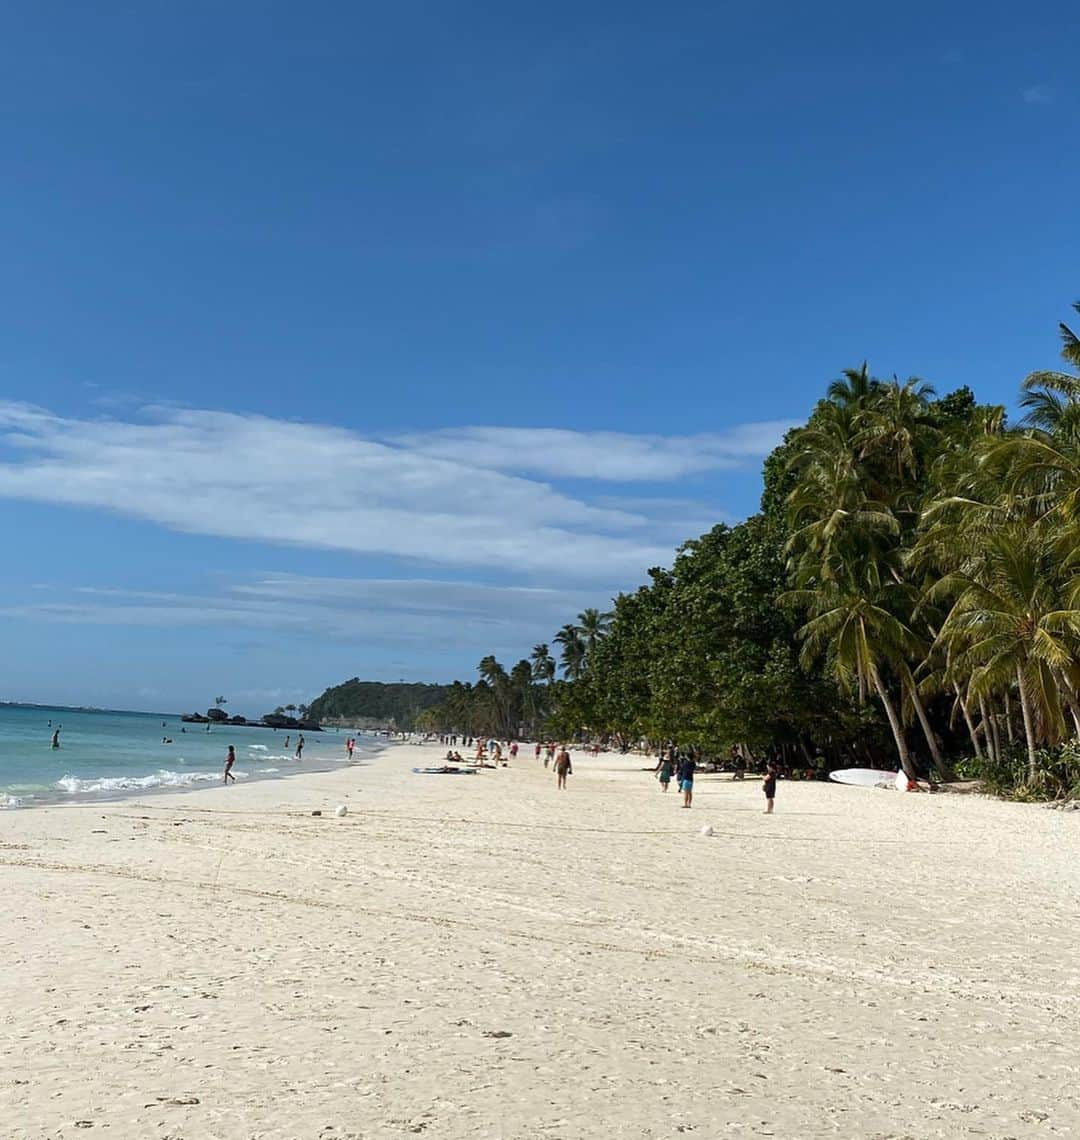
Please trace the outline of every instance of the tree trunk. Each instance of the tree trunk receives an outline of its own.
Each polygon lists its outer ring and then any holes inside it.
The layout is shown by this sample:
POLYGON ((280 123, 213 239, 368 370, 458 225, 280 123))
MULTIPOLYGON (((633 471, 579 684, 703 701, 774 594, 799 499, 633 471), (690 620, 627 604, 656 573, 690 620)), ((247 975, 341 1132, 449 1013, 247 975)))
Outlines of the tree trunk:
POLYGON ((908 685, 912 703, 926 739, 936 772, 941 779, 947 779, 944 762, 920 697, 913 677, 908 674, 908 685))
POLYGON ((1017 676, 1027 745, 1029 765, 1029 781, 1034 781, 1037 773, 1035 742, 1030 703, 1022 667, 1017 665, 1017 676))
POLYGON ((1078 702, 1077 693, 1072 687, 1068 679, 1062 670, 1054 670, 1055 679, 1062 695, 1063 701, 1069 712, 1074 725, 1075 735, 1080 739, 1080 717, 1077 706, 1078 702))
POLYGON ((977 759, 983 759, 983 754, 978 739, 977 733, 968 708, 959 685, 954 682, 954 688, 972 743, 977 759))
POLYGON ((883 683, 876 665, 871 665, 871 677, 884 707, 893 733, 901 767, 910 780, 917 778, 909 756, 907 745, 899 718, 887 691, 883 683))
POLYGON ((1011 703, 1007 688, 1004 694, 1004 699, 1006 723, 1006 729, 1009 745, 1014 744, 1014 735, 1011 711, 1011 703))
POLYGON ((992 722, 988 715, 985 699, 980 694, 979 701, 981 720, 981 725, 989 759, 995 764, 1000 762, 1000 753, 996 745, 992 722))

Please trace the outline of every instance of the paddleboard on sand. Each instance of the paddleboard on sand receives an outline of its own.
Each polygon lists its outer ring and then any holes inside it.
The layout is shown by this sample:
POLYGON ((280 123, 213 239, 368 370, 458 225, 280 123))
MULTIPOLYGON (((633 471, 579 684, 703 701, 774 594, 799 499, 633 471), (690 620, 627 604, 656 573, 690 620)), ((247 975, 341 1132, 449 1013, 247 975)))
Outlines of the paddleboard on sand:
POLYGON ((839 783, 858 786, 898 788, 906 791, 907 784, 906 777, 901 773, 869 769, 860 769, 856 768, 833 771, 829 775, 830 779, 839 783))

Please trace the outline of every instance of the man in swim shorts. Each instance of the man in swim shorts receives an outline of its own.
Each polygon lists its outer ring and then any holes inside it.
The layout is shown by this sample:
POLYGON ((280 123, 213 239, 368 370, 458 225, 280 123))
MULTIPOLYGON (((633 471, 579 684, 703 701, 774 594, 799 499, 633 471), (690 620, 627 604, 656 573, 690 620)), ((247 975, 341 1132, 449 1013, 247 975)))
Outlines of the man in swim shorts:
POLYGON ((687 754, 683 756, 679 763, 678 770, 678 786, 683 795, 683 802, 682 807, 689 809, 692 805, 694 778, 696 770, 696 763, 691 755, 687 754))

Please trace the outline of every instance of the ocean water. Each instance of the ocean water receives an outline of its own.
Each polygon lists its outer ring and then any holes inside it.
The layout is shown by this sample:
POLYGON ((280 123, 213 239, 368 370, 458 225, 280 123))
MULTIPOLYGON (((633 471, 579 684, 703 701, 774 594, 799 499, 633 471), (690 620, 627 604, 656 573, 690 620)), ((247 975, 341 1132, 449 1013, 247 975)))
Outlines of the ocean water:
MULTIPOLYGON (((30 807, 52 802, 124 797, 160 789, 183 788, 220 782, 228 745, 234 745, 237 760, 233 771, 238 781, 283 776, 302 770, 323 769, 347 762, 345 750, 346 732, 305 733, 304 762, 293 759, 297 731, 234 726, 183 725, 178 715, 0 705, 0 808, 30 807), (51 748, 52 734, 59 728, 60 749, 51 748), (283 746, 287 736, 291 738, 288 753, 283 746)), ((353 764, 375 749, 375 739, 355 734, 358 745, 353 764)))

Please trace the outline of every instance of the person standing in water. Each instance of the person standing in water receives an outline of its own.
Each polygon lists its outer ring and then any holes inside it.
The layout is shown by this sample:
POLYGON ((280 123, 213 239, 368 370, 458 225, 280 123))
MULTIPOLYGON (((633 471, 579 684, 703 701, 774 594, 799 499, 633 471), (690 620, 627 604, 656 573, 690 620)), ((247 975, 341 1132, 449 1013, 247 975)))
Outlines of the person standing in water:
POLYGON ((228 748, 227 756, 225 761, 223 783, 235 782, 235 777, 232 773, 232 769, 235 763, 235 755, 234 746, 230 745, 228 748))
POLYGON ((765 814, 772 814, 774 809, 774 804, 778 772, 775 764, 770 762, 763 778, 763 791, 766 798, 766 805, 765 814))
POLYGON ((52 736, 51 747, 54 751, 60 748, 59 733, 59 729, 54 731, 52 736))
POLYGON ((301 734, 298 739, 295 754, 295 758, 298 760, 302 760, 302 754, 305 743, 304 736, 301 734))

